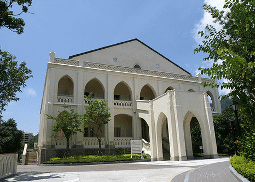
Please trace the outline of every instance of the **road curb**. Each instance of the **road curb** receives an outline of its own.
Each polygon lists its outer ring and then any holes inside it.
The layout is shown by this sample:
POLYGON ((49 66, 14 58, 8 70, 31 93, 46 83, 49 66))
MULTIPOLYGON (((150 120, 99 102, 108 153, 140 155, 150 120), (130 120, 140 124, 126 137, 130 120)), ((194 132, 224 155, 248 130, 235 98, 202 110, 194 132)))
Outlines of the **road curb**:
POLYGON ((241 182, 248 182, 250 181, 245 178, 240 174, 230 165, 229 166, 230 171, 237 180, 241 182))

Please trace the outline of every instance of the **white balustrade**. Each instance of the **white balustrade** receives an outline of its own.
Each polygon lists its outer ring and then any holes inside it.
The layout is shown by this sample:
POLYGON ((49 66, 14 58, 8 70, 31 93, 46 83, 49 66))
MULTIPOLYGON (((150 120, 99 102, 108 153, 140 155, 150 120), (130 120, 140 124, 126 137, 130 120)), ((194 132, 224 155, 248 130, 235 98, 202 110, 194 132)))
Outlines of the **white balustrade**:
POLYGON ((195 81, 204 82, 214 83, 214 81, 206 78, 202 78, 194 77, 190 75, 184 75, 169 73, 154 71, 140 69, 123 67, 119 66, 108 65, 96 63, 93 63, 84 61, 82 66, 79 63, 79 61, 75 60, 67 59, 63 59, 55 58, 54 63, 61 64, 71 65, 74 66, 81 66, 85 67, 86 68, 90 68, 104 70, 109 70, 119 72, 131 73, 132 74, 147 75, 161 77, 178 79, 183 80, 195 81))
MULTIPOLYGON (((96 137, 85 137, 83 140, 82 144, 83 144, 85 148, 98 148, 99 145, 98 140, 96 137)), ((105 138, 101 138, 101 145, 103 149, 105 146, 106 141, 105 138)))
POLYGON ((10 175, 16 174, 17 172, 17 166, 18 154, 0 154, 0 179, 7 177, 10 175))
POLYGON ((128 108, 132 108, 132 101, 117 100, 114 100, 114 107, 128 108))
POLYGON ((73 97, 67 96, 57 96, 57 101, 60 103, 73 103, 74 99, 73 97))
POLYGON ((114 140, 115 148, 121 147, 119 148, 130 148, 131 146, 130 141, 133 140, 133 137, 115 137, 114 140))
POLYGON ((58 137, 60 138, 55 138, 55 148, 59 149, 62 148, 66 148, 66 138, 64 137, 58 137))
POLYGON ((25 165, 26 161, 27 148, 27 144, 25 144, 24 147, 22 157, 22 165, 25 165))
MULTIPOLYGON (((87 104, 88 106, 89 102, 92 102, 86 98, 84 98, 84 102, 86 106, 87 104)), ((104 101, 104 99, 93 98, 90 100, 99 100, 104 101)))

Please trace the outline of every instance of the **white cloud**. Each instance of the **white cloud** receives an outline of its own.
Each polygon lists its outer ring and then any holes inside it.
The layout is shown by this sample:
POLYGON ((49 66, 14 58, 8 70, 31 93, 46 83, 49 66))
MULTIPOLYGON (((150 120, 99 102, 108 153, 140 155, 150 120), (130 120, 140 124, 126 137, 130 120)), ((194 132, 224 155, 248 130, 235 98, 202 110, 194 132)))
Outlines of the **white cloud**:
POLYGON ((24 90, 27 95, 32 96, 36 96, 37 95, 35 90, 32 88, 25 88, 25 90, 24 90))
MULTIPOLYGON (((219 29, 222 27, 218 24, 213 23, 213 19, 210 14, 204 11, 204 14, 201 20, 195 26, 194 31, 193 29, 194 37, 195 41, 199 44, 203 43, 202 42, 201 36, 199 35, 198 34, 199 31, 204 31, 207 24, 212 25, 217 29, 219 29)), ((204 3, 207 4, 208 4, 214 7, 215 5, 219 10, 223 10, 223 6, 225 2, 224 0, 205 0, 204 3)))

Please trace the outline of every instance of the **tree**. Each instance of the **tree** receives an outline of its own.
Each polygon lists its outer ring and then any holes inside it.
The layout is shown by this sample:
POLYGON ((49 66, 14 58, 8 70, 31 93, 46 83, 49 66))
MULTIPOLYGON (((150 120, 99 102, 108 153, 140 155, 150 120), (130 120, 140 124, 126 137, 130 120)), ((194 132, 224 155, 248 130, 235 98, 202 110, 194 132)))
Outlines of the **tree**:
POLYGON ((52 119, 56 121, 52 127, 52 133, 53 131, 52 137, 56 137, 59 131, 62 131, 64 134, 67 142, 65 155, 68 156, 71 154, 69 152, 70 138, 79 131, 82 131, 80 130, 81 122, 80 115, 74 111, 74 109, 67 105, 63 105, 61 106, 65 109, 64 111, 60 112, 59 110, 59 114, 57 117, 49 115, 47 115, 48 119, 52 119), (67 108, 69 111, 70 112, 66 111, 67 108))
POLYGON ((32 2, 32 0, 1 0, 0 3, 0 28, 3 27, 5 27, 19 34, 23 33, 25 24, 24 20, 21 18, 19 18, 17 17, 23 13, 27 13, 28 11, 29 6, 31 6, 32 2), (16 3, 19 6, 21 6, 21 9, 19 13, 15 14, 14 13, 12 10, 13 6, 15 6, 16 3))
POLYGON ((28 148, 30 149, 34 149, 34 143, 38 143, 38 138, 39 134, 36 135, 28 141, 28 148))
POLYGON ((11 118, 6 121, 0 120, 0 154, 5 153, 15 153, 22 149, 22 143, 21 143, 23 135, 22 131, 21 131, 17 129, 17 125, 14 119, 11 118))
MULTIPOLYGON (((16 101, 20 99, 16 97, 16 92, 21 92, 21 86, 25 87, 26 86, 25 82, 28 78, 32 77, 31 70, 26 67, 26 63, 22 62, 18 67, 17 61, 15 61, 16 57, 7 52, 0 50, 0 106, 0 116, 5 109, 5 106, 11 101, 16 101)), ((20 14, 28 12, 28 7, 32 5, 32 0, 0 0, 0 28, 5 27, 19 34, 23 33, 24 29, 25 23, 23 19, 18 17, 20 14), (12 9, 15 4, 22 7, 21 10, 18 14, 14 14, 12 9)))
POLYGON ((31 70, 26 67, 26 62, 22 62, 19 66, 16 60, 15 62, 15 56, 14 56, 7 52, 2 52, 0 49, 0 101, 0 116, 5 109, 5 106, 11 101, 16 101, 20 99, 16 97, 16 92, 21 92, 21 86, 25 87, 26 86, 25 82, 28 78, 32 77, 31 72, 31 70))
POLYGON ((223 152, 223 150, 227 148, 228 149, 228 153, 233 154, 235 151, 236 144, 234 143, 236 139, 236 133, 237 133, 235 121, 235 116, 233 108, 230 106, 228 107, 226 107, 220 115, 214 115, 213 118, 215 133, 218 149, 219 152, 223 152))
POLYGON ((102 127, 109 122, 111 116, 109 111, 107 107, 107 101, 97 100, 92 99, 92 93, 90 93, 90 95, 85 97, 89 100, 88 105, 89 106, 85 106, 85 114, 83 118, 84 123, 84 127, 89 127, 90 129, 96 137, 98 141, 99 144, 98 155, 100 155, 102 154, 101 147, 102 136, 103 132, 102 127))
POLYGON ((213 80, 218 79, 224 79, 228 81, 219 84, 214 82, 208 83, 204 83, 205 86, 210 85, 230 89, 231 91, 226 97, 230 96, 232 100, 236 101, 239 105, 243 128, 247 135, 255 132, 255 56, 255 2, 252 0, 225 0, 224 11, 220 11, 216 8, 205 4, 204 7, 205 11, 209 12, 214 19, 214 21, 220 25, 222 29, 218 30, 211 25, 206 25, 206 31, 200 31, 199 33, 203 39, 202 44, 197 47, 194 51, 197 52, 205 52, 208 56, 204 58, 205 61, 214 60, 212 67, 208 68, 200 68, 202 74, 208 75, 213 80))

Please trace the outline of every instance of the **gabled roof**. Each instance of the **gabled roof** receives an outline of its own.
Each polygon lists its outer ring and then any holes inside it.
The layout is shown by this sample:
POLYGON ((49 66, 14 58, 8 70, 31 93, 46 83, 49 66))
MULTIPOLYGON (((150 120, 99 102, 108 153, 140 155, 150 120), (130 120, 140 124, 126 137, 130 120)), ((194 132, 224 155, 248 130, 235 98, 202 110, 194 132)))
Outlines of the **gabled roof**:
POLYGON ((133 39, 126 41, 118 43, 103 47, 89 51, 77 54, 70 56, 69 55, 69 59, 71 59, 78 56, 83 55, 97 51, 108 48, 119 45, 134 41, 138 41, 139 42, 154 52, 170 62, 184 71, 190 75, 192 74, 190 73, 186 70, 170 60, 170 59, 167 58, 158 52, 147 45, 138 39, 136 38, 134 39, 133 39))

